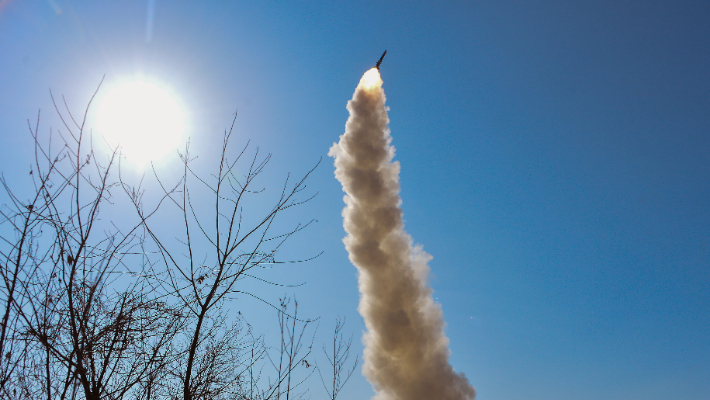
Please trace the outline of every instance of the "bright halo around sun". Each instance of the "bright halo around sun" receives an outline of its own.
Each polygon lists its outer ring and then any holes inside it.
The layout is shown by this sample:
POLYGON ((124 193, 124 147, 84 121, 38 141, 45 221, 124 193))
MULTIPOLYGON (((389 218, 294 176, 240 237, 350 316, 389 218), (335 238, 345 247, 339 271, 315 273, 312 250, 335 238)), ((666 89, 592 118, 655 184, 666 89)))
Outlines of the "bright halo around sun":
POLYGON ((186 112, 176 95, 164 87, 147 80, 138 79, 120 83, 108 88, 97 100, 96 123, 97 133, 104 138, 112 148, 120 147, 121 155, 137 166, 141 166, 151 161, 155 162, 176 151, 183 141, 186 129, 186 112))

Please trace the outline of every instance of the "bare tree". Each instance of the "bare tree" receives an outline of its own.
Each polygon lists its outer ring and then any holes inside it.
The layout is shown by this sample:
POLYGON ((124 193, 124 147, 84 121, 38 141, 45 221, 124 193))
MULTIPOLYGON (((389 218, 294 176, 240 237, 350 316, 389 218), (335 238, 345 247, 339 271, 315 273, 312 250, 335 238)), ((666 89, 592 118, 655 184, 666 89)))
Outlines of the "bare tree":
MULTIPOLYGON (((63 127, 55 134, 51 130, 47 146, 39 133, 39 114, 36 125, 28 127, 34 143, 34 159, 29 174, 34 189, 28 197, 13 190, 4 176, 0 179, 7 197, 0 210, 0 399, 203 399, 296 400, 304 395, 304 382, 315 370, 309 362, 313 341, 308 330, 314 321, 298 317, 298 303, 285 297, 275 305, 254 291, 254 282, 285 286, 268 280, 260 271, 311 259, 283 261, 279 252, 285 242, 313 222, 285 224, 280 219, 287 211, 312 199, 303 195, 311 169, 293 183, 289 176, 268 207, 262 198, 269 193, 256 184, 272 156, 261 156, 258 149, 247 159, 248 143, 232 158, 229 145, 237 115, 225 133, 215 174, 199 174, 187 147, 182 156, 182 176, 175 185, 167 185, 153 170, 159 192, 151 206, 146 205, 143 181, 135 187, 121 176, 119 148, 104 156, 94 151, 86 121, 91 102, 80 120, 75 119, 67 106, 62 110, 54 103, 63 127), (238 312, 232 312, 236 296, 256 299, 276 309, 281 335, 279 346, 267 346, 238 312), (134 218, 126 217, 124 201, 135 211, 134 218), (122 217, 117 221, 105 217, 118 209, 122 217), (167 230, 176 240, 166 239, 167 230)), ((333 400, 347 379, 333 387, 333 400)), ((338 321, 336 337, 343 327, 338 321)))
POLYGON ((51 141, 56 138, 50 133, 49 146, 44 146, 39 136, 39 115, 35 128, 29 127, 34 143, 34 161, 29 173, 35 188, 28 202, 11 189, 3 175, 2 182, 8 201, 2 208, 2 249, 3 319, 0 328, 0 349, 6 354, 0 367, 2 375, 0 396, 4 398, 34 398, 63 399, 67 398, 106 399, 123 398, 140 391, 144 380, 165 367, 176 354, 172 348, 173 340, 184 320, 179 309, 175 309, 151 295, 155 286, 144 273, 144 231, 140 220, 120 226, 100 219, 101 212, 114 203, 113 192, 119 185, 113 177, 118 151, 111 152, 102 162, 94 152, 86 126, 86 115, 78 122, 68 109, 62 113, 54 102, 64 128, 58 132, 60 146, 53 147, 51 141))
POLYGON ((341 390, 350 378, 355 370, 359 362, 359 358, 357 355, 351 366, 347 366, 350 355, 350 351, 352 343, 352 334, 348 339, 344 339, 343 332, 345 319, 338 318, 334 329, 332 353, 329 354, 324 344, 323 351, 332 369, 332 379, 327 385, 319 366, 318 371, 323 386, 331 400, 335 400, 341 390))
MULTIPOLYGON (((177 307, 189 315, 185 347, 186 358, 179 363, 179 376, 182 382, 182 396, 185 400, 200 399, 217 399, 221 393, 234 394, 234 390, 227 388, 229 384, 240 386, 242 379, 219 381, 211 374, 204 372, 205 361, 202 356, 209 353, 209 343, 238 342, 238 332, 231 330, 223 331, 227 336, 218 339, 214 332, 220 331, 225 319, 224 304, 239 295, 251 296, 270 304, 238 282, 248 279, 268 282, 255 274, 257 270, 285 263, 276 261, 276 255, 285 241, 312 223, 298 224, 289 229, 275 231, 276 221, 286 210, 309 201, 313 197, 301 198, 307 178, 313 169, 309 171, 299 180, 292 184, 288 178, 268 209, 260 216, 243 210, 253 196, 264 196, 265 190, 256 186, 256 181, 270 160, 270 155, 261 157, 257 148, 244 173, 237 173, 236 165, 245 157, 248 144, 231 160, 229 156, 229 144, 234 128, 235 116, 231 128, 225 132, 217 174, 205 179, 193 169, 193 162, 188 149, 180 156, 183 162, 183 178, 177 186, 167 186, 156 173, 157 181, 163 189, 163 195, 176 209, 168 212, 181 215, 182 234, 175 243, 169 243, 160 236, 152 222, 162 204, 158 204, 147 211, 142 199, 142 191, 125 186, 139 216, 160 255, 160 268, 165 277, 161 282, 163 291, 170 294, 177 307), (196 189, 201 194, 208 193, 210 200, 199 208, 195 203, 204 201, 204 196, 198 199, 191 197, 196 189)), ((242 352, 246 347, 229 349, 234 353, 242 352)))
POLYGON ((306 359, 311 355, 314 335, 306 348, 302 347, 306 344, 307 337, 307 328, 316 321, 310 320, 303 320, 298 317, 298 301, 293 297, 293 306, 290 299, 285 297, 280 300, 280 308, 277 312, 280 335, 279 347, 275 349, 275 355, 266 354, 270 363, 276 373, 276 379, 272 381, 265 392, 268 393, 267 398, 276 399, 284 398, 288 400, 302 398, 307 391, 297 392, 304 383, 312 374, 311 365, 306 359), (307 372, 300 374, 296 374, 297 367, 305 367, 307 372))

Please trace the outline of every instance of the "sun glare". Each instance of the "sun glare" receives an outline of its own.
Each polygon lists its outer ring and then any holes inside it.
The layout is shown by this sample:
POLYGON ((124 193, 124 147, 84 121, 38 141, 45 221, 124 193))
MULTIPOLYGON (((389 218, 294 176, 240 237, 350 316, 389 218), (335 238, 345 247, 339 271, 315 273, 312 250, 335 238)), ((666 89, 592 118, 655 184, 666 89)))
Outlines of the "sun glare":
POLYGON ((186 128, 186 120, 185 111, 179 100, 171 91, 152 82, 141 80, 134 80, 121 83, 107 89, 98 100, 96 116, 97 120, 97 133, 105 139, 112 148, 119 147, 122 155, 135 164, 142 165, 151 161, 158 161, 170 153, 174 153, 183 140, 186 128))

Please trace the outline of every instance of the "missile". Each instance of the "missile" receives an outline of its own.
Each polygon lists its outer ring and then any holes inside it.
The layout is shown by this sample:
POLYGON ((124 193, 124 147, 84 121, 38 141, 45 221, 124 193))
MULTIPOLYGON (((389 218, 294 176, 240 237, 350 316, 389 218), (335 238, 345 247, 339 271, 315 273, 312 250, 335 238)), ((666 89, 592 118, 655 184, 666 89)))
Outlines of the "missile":
POLYGON ((387 51, 385 50, 378 62, 376 63, 375 68, 379 69, 385 55, 386 55, 387 51))

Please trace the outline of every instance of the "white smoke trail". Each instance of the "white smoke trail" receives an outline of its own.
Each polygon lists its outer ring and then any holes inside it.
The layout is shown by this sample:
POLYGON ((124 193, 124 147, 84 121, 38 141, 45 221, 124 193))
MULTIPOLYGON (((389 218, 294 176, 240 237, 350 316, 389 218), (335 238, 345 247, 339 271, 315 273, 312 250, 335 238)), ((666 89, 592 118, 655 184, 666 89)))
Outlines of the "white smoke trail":
POLYGON ((365 73, 347 106, 350 113, 345 132, 330 150, 329 155, 335 158, 336 178, 342 183, 345 193, 344 226, 348 235, 344 240, 351 262, 359 269, 359 285, 361 296, 359 311, 363 317, 368 331, 362 336, 365 345, 363 373, 374 387, 376 400, 472 400, 476 392, 464 375, 455 373, 449 362, 448 338, 443 334, 444 322, 440 306, 432 300, 432 291, 427 284, 428 261, 432 258, 418 246, 414 248, 411 238, 404 230, 399 192, 399 163, 392 160, 395 152, 391 142, 385 98, 379 71, 374 68, 365 73))

